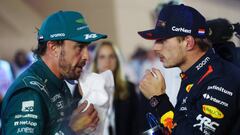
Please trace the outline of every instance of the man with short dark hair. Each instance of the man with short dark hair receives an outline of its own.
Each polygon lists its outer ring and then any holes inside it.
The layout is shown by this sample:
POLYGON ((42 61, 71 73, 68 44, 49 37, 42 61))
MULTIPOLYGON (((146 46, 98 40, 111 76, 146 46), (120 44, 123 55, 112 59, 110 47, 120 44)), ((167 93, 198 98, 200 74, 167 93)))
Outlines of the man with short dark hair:
POLYGON ((146 31, 138 32, 144 38, 152 40, 156 40, 153 49, 158 55, 165 68, 178 67, 181 69, 181 86, 177 98, 177 103, 175 107, 170 103, 168 97, 165 93, 166 88, 164 79, 160 71, 157 69, 148 70, 140 83, 140 88, 143 94, 150 100, 150 104, 158 113, 160 117, 160 123, 164 128, 164 134, 188 135, 199 134, 209 135, 212 134, 222 135, 239 133, 239 124, 237 124, 239 117, 239 99, 240 79, 239 75, 240 71, 237 67, 220 58, 211 47, 211 46, 206 39, 208 31, 205 19, 198 11, 191 7, 183 5, 173 5, 164 7, 159 15, 155 29, 146 31))
POLYGON ((78 100, 74 101, 72 96, 64 80, 64 79, 71 80, 77 80, 81 74, 83 67, 88 59, 88 45, 92 42, 106 37, 106 35, 99 34, 91 32, 83 17, 80 13, 72 11, 59 11, 47 17, 43 23, 38 33, 38 47, 34 51, 38 59, 35 63, 30 66, 23 74, 18 77, 9 89, 3 101, 2 110, 2 135, 18 134, 25 135, 33 134, 36 135, 73 135, 84 132, 87 129, 95 129, 99 120, 98 115, 92 104, 83 112, 88 103, 83 103, 78 108, 78 100))

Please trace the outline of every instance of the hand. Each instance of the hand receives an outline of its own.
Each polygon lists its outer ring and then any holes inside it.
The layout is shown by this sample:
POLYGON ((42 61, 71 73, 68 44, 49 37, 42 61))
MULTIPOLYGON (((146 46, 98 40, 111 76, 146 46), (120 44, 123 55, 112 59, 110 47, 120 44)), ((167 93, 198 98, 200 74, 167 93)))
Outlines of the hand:
POLYGON ((153 68, 152 69, 152 73, 153 71, 156 75, 156 77, 154 77, 150 70, 147 70, 143 78, 140 83, 139 87, 144 96, 149 99, 154 96, 158 96, 164 94, 165 92, 166 87, 165 80, 163 76, 160 71, 160 70, 153 68))
POLYGON ((75 109, 71 117, 69 125, 72 130, 77 133, 81 133, 86 132, 84 131, 90 128, 93 132, 95 130, 99 121, 98 113, 97 112, 92 104, 90 104, 86 111, 83 112, 86 106, 87 108, 87 103, 86 101, 80 105, 77 109, 75 109))

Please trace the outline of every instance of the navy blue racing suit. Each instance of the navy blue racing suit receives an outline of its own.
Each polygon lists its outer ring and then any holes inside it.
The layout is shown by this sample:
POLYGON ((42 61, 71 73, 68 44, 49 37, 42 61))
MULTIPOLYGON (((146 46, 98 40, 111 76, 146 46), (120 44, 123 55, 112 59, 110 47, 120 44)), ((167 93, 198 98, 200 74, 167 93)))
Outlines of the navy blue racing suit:
POLYGON ((219 135, 236 134, 240 134, 239 123, 239 114, 240 116, 239 105, 240 73, 240 69, 232 64, 222 59, 215 53, 213 49, 209 49, 204 56, 203 56, 192 66, 185 72, 181 74, 182 81, 181 82, 181 86, 177 98, 177 103, 175 107, 173 107, 169 100, 167 95, 165 94, 158 96, 154 96, 159 102, 155 108, 158 113, 160 117, 160 122, 164 129, 164 134, 183 135, 210 135, 214 134, 219 135))

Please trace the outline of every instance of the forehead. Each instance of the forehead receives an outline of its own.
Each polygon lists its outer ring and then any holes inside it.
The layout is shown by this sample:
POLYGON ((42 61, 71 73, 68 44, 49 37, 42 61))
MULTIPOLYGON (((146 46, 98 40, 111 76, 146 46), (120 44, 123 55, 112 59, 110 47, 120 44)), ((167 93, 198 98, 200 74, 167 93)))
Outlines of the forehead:
POLYGON ((89 43, 75 42, 77 41, 68 40, 64 40, 64 44, 67 46, 77 46, 84 47, 89 45, 89 43))
POLYGON ((100 47, 98 52, 100 53, 98 54, 102 53, 100 54, 105 53, 114 53, 113 47, 108 45, 103 45, 101 46, 100 47))
POLYGON ((172 37, 170 38, 157 40, 156 39, 155 44, 171 43, 178 42, 179 42, 179 41, 178 37, 172 37))

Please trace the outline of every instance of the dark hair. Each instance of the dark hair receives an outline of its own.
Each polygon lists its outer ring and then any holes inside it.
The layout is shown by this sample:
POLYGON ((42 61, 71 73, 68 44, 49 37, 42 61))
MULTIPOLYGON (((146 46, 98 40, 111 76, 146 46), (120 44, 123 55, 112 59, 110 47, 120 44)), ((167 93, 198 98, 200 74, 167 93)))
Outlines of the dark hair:
MULTIPOLYGON (((44 41, 46 42, 38 42, 38 44, 37 48, 33 49, 32 48, 32 52, 33 52, 35 57, 39 57, 44 55, 46 53, 47 47, 47 42, 49 41, 44 41)), ((56 44, 62 45, 64 41, 65 40, 57 40, 53 42, 56 42, 56 44)))
MULTIPOLYGON (((212 47, 212 46, 208 39, 194 38, 195 44, 197 44, 197 45, 202 51, 206 51, 210 48, 212 47)), ((177 38, 179 42, 183 41, 185 37, 183 36, 177 36, 177 38)))
POLYGON ((208 49, 212 47, 212 46, 208 39, 205 39, 195 38, 195 42, 202 51, 207 51, 208 49))

